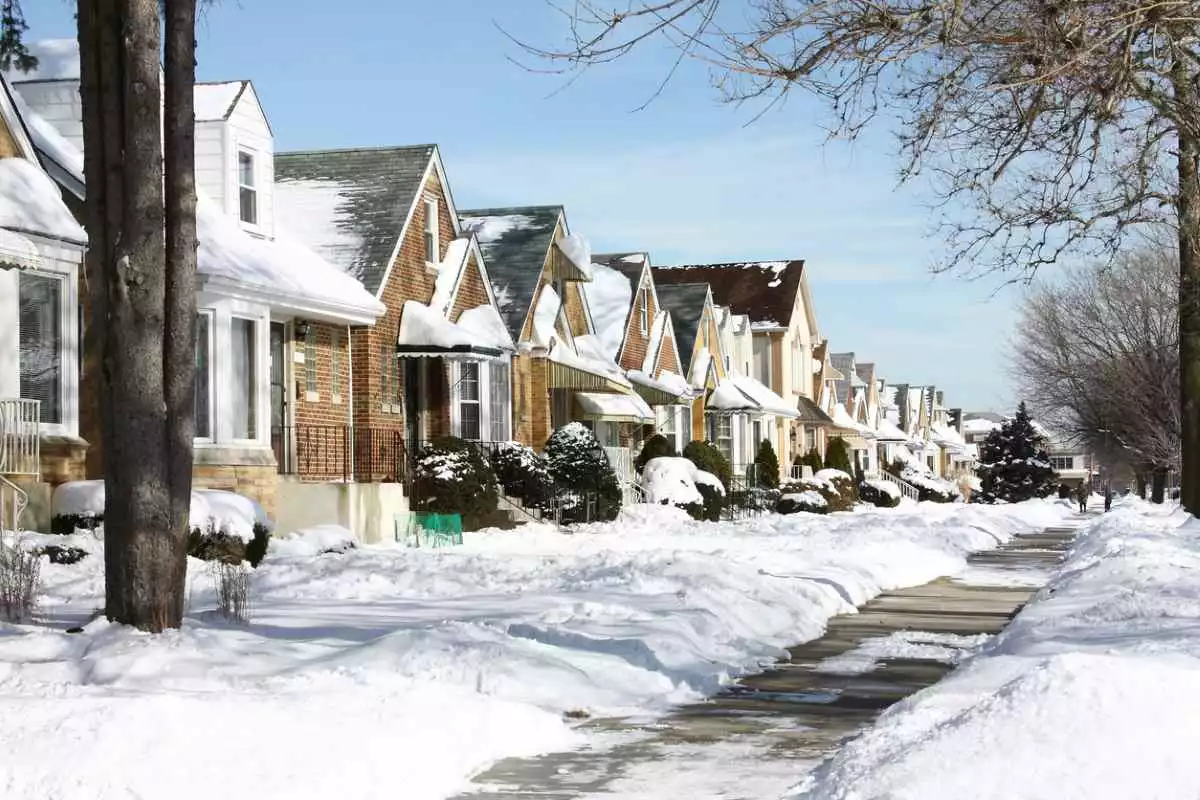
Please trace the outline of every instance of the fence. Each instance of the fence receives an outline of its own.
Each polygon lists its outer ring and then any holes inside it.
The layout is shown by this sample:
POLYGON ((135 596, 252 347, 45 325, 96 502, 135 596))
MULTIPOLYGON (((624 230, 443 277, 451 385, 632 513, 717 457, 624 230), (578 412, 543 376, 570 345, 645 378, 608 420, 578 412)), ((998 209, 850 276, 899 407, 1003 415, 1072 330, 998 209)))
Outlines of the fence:
POLYGON ((280 474, 297 476, 304 480, 323 482, 348 482, 352 480, 367 483, 403 481, 406 475, 407 459, 403 434, 400 430, 343 426, 296 425, 272 428, 272 445, 280 474))

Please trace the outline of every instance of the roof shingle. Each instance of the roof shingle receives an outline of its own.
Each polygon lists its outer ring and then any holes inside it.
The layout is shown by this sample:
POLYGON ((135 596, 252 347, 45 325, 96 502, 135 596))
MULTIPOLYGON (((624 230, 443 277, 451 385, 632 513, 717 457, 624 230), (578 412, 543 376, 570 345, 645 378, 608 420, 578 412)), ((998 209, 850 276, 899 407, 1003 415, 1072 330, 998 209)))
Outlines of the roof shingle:
POLYGON ((734 313, 748 315, 752 322, 788 325, 802 283, 804 264, 803 260, 729 263, 664 267, 652 267, 657 286, 685 283, 706 283, 711 287, 716 304, 729 306, 734 313))
POLYGON ((671 315, 675 339, 681 358, 688 362, 681 365, 686 373, 688 369, 708 293, 708 285, 701 283, 679 284, 657 287, 656 292, 660 303, 671 315))

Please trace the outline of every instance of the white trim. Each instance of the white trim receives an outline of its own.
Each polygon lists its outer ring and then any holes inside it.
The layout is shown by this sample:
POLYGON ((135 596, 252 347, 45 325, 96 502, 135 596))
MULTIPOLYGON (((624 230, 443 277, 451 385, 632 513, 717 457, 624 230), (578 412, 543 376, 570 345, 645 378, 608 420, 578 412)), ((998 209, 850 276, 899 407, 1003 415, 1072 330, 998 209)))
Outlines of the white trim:
POLYGON ((259 160, 259 151, 238 142, 236 146, 234 155, 235 173, 234 180, 237 192, 237 218, 241 226, 250 231, 258 233, 263 229, 261 209, 261 198, 262 188, 260 179, 259 160), (252 190, 254 194, 254 221, 244 220, 242 216, 241 193, 243 188, 252 190), (251 184, 243 184, 242 179, 241 159, 244 154, 250 159, 251 184))
POLYGON ((213 309, 197 309, 197 318, 203 317, 207 320, 206 343, 207 350, 206 357, 207 374, 208 414, 208 436, 194 436, 194 443, 201 444, 214 442, 217 425, 214 399, 216 378, 214 361, 215 353, 215 314, 213 309))
POLYGON ((269 304, 273 311, 315 321, 333 324, 372 325, 378 320, 378 314, 331 300, 318 300, 291 294, 277 287, 261 287, 244 284, 225 278, 213 276, 198 276, 201 281, 198 291, 206 291, 232 299, 256 303, 269 304))
MULTIPOLYGON (((39 432, 44 435, 77 436, 79 425, 79 398, 78 367, 82 359, 79 324, 79 305, 77 283, 77 264, 54 258, 42 257, 42 269, 16 270, 16 292, 18 299, 18 311, 14 332, 19 339, 19 283, 22 275, 35 275, 56 280, 59 284, 59 348, 58 352, 60 423, 40 422, 39 432)), ((19 397, 19 347, 17 357, 18 376, 17 393, 19 397)))
POLYGON ((424 207, 424 225, 422 231, 422 244, 424 251, 425 266, 436 271, 441 262, 443 256, 440 239, 440 208, 437 196, 422 192, 422 203, 424 207), (432 258, 430 256, 430 245, 433 249, 432 258))

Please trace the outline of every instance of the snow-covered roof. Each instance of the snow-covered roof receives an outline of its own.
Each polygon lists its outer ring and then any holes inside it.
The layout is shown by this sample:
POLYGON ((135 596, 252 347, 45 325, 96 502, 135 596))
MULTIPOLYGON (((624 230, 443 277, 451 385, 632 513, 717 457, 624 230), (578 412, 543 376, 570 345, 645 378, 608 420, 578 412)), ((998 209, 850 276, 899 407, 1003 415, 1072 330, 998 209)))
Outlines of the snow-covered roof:
POLYGON ((837 427, 851 431, 858 435, 871 438, 875 438, 876 434, 875 430, 853 419, 847 411, 842 402, 834 403, 831 416, 834 422, 837 427))
POLYGON ((472 318, 470 326, 448 320, 444 313, 428 305, 411 300, 404 303, 397 339, 397 347, 409 354, 446 356, 448 351, 461 353, 466 357, 477 357, 481 355, 498 355, 510 346, 507 334, 502 325, 497 333, 494 322, 487 319, 488 311, 495 312, 490 306, 478 306, 479 318, 472 318), (490 339, 482 339, 481 332, 491 331, 490 339))
POLYGON ((766 415, 796 418, 800 416, 799 411, 790 405, 781 397, 759 381, 736 371, 732 371, 718 385, 710 395, 706 407, 729 411, 744 411, 766 415))
POLYGON ((588 417, 643 422, 654 420, 654 412, 642 398, 635 394, 598 393, 577 391, 574 396, 582 413, 588 417))
POLYGON ((659 377, 655 378, 640 370, 631 370, 626 373, 627 378, 634 384, 675 396, 683 400, 691 398, 694 394, 693 389, 682 376, 670 371, 664 371, 659 377))
POLYGON ((973 418, 962 421, 962 427, 963 433, 976 434, 986 434, 1001 427, 1001 423, 982 418, 973 418))
POLYGON ((591 312, 597 335, 604 346, 605 351, 613 360, 617 358, 622 344, 634 295, 632 282, 625 274, 604 264, 594 263, 592 267, 592 280, 581 287, 591 312))
POLYGON ((879 419, 875 429, 875 438, 880 442, 904 442, 908 440, 909 436, 895 424, 885 416, 879 419))
POLYGON ((232 111, 236 103, 249 84, 246 80, 219 82, 196 82, 194 92, 195 118, 197 122, 226 119, 232 111))
POLYGON ((803 292, 804 274, 804 262, 800 260, 786 261, 766 261, 674 266, 653 268, 656 282, 661 290, 664 285, 683 283, 704 283, 710 285, 715 303, 730 307, 733 313, 749 315, 752 321, 768 330, 790 324, 798 293, 803 292))
POLYGON ((72 37, 60 39, 48 39, 26 43, 26 48, 38 61, 37 67, 28 73, 13 69, 5 72, 5 77, 12 83, 31 81, 78 80, 80 77, 78 41, 72 37))
POLYGON ((709 294, 709 287, 705 284, 697 284, 658 286, 657 295, 664 309, 671 314, 676 341, 681 357, 686 361, 691 358, 705 307, 709 294))
POLYGON ((31 233, 64 240, 81 245, 86 243, 86 234, 63 201, 60 190, 39 165, 25 158, 0 158, 0 226, 21 233, 31 233))

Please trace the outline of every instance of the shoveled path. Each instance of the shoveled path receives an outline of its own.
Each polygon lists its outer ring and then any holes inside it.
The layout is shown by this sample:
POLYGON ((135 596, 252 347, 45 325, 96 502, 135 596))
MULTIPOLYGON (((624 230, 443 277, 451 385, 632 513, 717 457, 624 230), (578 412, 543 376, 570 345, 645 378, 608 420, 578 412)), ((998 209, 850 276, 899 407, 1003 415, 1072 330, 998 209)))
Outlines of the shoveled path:
POLYGON ((581 727, 591 734, 588 746, 579 750, 500 762, 475 779, 479 790, 460 797, 478 800, 532 798, 547 800, 599 797, 657 800, 675 797, 751 800, 777 797, 845 739, 873 721, 884 708, 937 681, 953 667, 941 661, 916 658, 882 659, 866 672, 840 674, 817 670, 823 660, 856 650, 864 641, 903 630, 960 635, 998 634, 1033 593, 1044 584, 1076 532, 1077 522, 1016 538, 997 549, 968 557, 969 570, 957 578, 943 578, 919 587, 883 593, 856 612, 831 619, 824 637, 790 649, 790 658, 759 675, 747 677, 707 701, 683 707, 653 722, 610 719, 591 720, 581 727))

